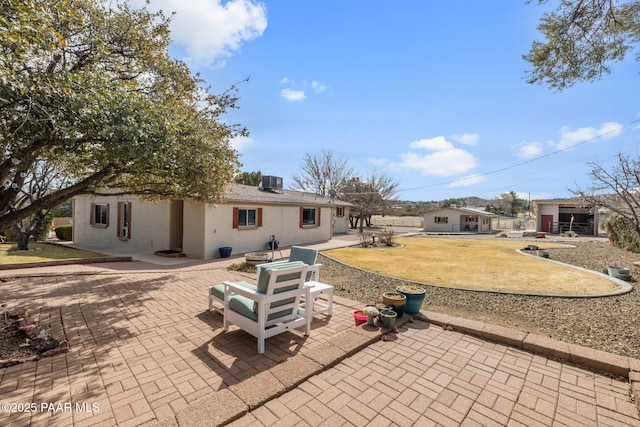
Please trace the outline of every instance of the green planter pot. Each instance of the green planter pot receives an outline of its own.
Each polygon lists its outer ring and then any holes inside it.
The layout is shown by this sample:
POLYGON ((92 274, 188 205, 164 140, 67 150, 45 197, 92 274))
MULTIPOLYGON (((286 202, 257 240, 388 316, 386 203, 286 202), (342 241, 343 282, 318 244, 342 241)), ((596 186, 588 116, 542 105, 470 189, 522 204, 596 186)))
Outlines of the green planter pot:
POLYGON ((396 288, 397 292, 406 296, 406 300, 405 311, 408 314, 415 314, 419 313, 423 303, 425 297, 426 289, 421 287, 413 286, 400 286, 396 288))
POLYGON ((380 312, 380 318, 382 325, 382 327, 387 329, 391 329, 394 327, 397 316, 396 312, 390 309, 385 309, 381 311, 380 312))

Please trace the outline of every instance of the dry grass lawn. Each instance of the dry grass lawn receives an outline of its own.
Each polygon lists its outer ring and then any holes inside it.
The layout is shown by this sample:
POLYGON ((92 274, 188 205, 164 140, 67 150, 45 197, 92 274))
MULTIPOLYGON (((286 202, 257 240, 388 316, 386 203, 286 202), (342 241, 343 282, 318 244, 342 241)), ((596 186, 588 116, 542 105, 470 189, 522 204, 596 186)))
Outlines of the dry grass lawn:
POLYGON ((82 258, 101 257, 101 254, 77 249, 44 243, 29 243, 29 251, 15 251, 16 244, 6 243, 8 244, 0 244, 0 264, 15 264, 41 262, 66 259, 82 258))
MULTIPOLYGON (((594 295, 615 292, 620 288, 618 284, 601 276, 563 264, 554 263, 540 257, 521 254, 515 251, 524 247, 528 244, 522 241, 431 238, 400 238, 394 240, 404 247, 389 247, 367 248, 353 247, 324 251, 323 254, 351 266, 389 276, 427 284, 464 289, 546 295, 594 295)), ((544 249, 566 247, 566 245, 544 242, 544 249)))

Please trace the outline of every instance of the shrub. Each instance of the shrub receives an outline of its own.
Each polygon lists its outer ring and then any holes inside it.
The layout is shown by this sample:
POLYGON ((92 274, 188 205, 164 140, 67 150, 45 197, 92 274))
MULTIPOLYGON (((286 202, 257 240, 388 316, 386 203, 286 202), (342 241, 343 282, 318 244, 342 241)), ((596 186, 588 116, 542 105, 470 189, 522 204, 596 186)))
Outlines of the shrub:
POLYGON ((393 246, 393 241, 394 233, 393 229, 387 229, 382 232, 380 236, 380 240, 381 242, 386 244, 386 246, 393 246))
POLYGON ((535 237, 537 236, 537 232, 533 231, 526 231, 528 232, 523 232, 522 237, 535 237))
POLYGON ((68 224, 59 226, 54 230, 56 235, 59 240, 67 241, 71 241, 72 239, 72 226, 71 224, 68 224))
POLYGON ((640 237, 636 231, 634 224, 630 219, 620 216, 616 216, 607 220, 605 224, 605 228, 609 241, 616 247, 636 253, 640 253, 640 237))

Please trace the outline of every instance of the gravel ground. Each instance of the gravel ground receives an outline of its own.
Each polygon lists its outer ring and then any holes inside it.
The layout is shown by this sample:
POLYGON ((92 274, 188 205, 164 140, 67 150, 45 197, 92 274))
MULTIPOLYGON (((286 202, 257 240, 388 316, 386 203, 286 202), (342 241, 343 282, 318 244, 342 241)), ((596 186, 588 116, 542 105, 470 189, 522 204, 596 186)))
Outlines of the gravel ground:
MULTIPOLYGON (((548 250, 551 259, 598 271, 609 265, 621 265, 631 269, 633 290, 627 294, 609 297, 585 298, 540 297, 459 290, 427 285, 424 309, 505 326, 616 354, 640 359, 640 297, 635 279, 640 277, 640 268, 632 263, 640 260, 640 255, 620 250, 605 241, 572 241, 573 248, 548 250)), ((409 282, 351 268, 320 255, 318 262, 322 264, 322 280, 334 286, 336 295, 365 303, 379 301, 383 292, 393 291, 395 287, 409 282)), ((545 246, 539 242, 534 242, 540 246, 545 246)))

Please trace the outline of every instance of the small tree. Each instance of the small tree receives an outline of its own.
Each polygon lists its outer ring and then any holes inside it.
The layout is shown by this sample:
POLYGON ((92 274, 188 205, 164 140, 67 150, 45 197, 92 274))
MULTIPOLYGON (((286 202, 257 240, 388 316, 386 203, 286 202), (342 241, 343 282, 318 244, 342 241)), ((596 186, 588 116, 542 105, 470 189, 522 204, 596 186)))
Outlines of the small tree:
POLYGON ((604 165, 598 162, 589 163, 591 167, 590 175, 592 182, 591 187, 584 189, 577 189, 573 191, 586 205, 606 208, 619 217, 624 218, 625 222, 617 222, 616 224, 624 223, 624 227, 617 227, 620 229, 624 228, 626 234, 632 229, 632 236, 624 239, 634 239, 640 242, 640 159, 630 158, 619 152, 617 156, 617 163, 613 165, 604 165))
POLYGON ((355 205, 350 209, 350 224, 353 229, 357 228, 359 223, 359 231, 362 233, 365 221, 367 221, 367 226, 370 226, 370 219, 373 214, 377 214, 385 212, 398 184, 390 178, 382 175, 378 175, 374 170, 371 175, 365 178, 353 178, 349 180, 344 188, 343 199, 355 205))

